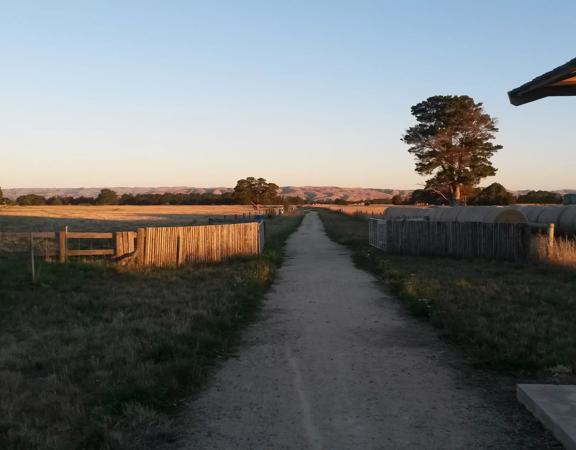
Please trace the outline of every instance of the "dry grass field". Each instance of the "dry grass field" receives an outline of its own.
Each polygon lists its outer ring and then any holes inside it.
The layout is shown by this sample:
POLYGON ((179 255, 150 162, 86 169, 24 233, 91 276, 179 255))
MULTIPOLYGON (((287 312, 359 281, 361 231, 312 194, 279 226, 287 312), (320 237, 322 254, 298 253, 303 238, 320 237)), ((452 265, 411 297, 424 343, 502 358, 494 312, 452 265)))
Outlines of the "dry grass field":
POLYGON ((388 208, 394 205, 370 205, 366 206, 362 205, 314 205, 314 207, 328 209, 333 211, 342 212, 349 215, 363 215, 374 216, 383 215, 387 208, 388 208))
POLYGON ((0 207, 0 232, 17 231, 57 231, 66 226, 72 231, 117 231, 132 230, 138 227, 147 226, 187 225, 207 222, 210 217, 217 217, 247 214, 255 214, 255 209, 249 205, 159 205, 143 206, 121 205, 97 206, 89 205, 83 206, 68 205, 64 206, 10 206, 0 207))

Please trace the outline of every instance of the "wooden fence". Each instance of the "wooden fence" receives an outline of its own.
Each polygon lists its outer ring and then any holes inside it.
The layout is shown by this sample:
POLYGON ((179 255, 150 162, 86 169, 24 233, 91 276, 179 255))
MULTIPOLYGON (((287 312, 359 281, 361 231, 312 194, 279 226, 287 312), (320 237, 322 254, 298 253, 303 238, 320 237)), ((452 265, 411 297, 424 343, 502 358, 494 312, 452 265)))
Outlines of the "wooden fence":
POLYGON ((217 262, 237 256, 248 256, 261 254, 264 244, 264 225, 256 222, 232 224, 180 227, 141 228, 137 230, 135 252, 125 260, 127 264, 139 266, 169 266, 178 265, 190 262, 217 262))
POLYGON ((19 243, 11 246, 12 251, 29 252, 34 256, 41 257, 47 260, 56 259, 63 263, 72 257, 102 256, 111 258, 128 265, 143 266, 165 266, 178 265, 190 262, 218 262, 236 256, 246 256, 262 254, 265 242, 265 223, 253 222, 245 223, 175 227, 141 228, 136 231, 108 232, 73 232, 65 230, 58 232, 0 233, 1 240, 19 243))
POLYGON ((482 258, 514 261, 527 259, 530 255, 530 227, 526 224, 499 223, 455 222, 436 222, 421 220, 389 220, 369 219, 369 244, 392 254, 423 256, 447 256, 471 258, 482 258))
POLYGON ((61 262, 66 262, 70 257, 93 256, 108 256, 116 258, 120 258, 134 251, 136 232, 70 232, 66 230, 58 232, 14 232, 0 233, 0 238, 6 246, 2 249, 7 252, 30 251, 37 256, 48 260, 57 259, 61 262), (70 246, 71 241, 78 244, 70 246))

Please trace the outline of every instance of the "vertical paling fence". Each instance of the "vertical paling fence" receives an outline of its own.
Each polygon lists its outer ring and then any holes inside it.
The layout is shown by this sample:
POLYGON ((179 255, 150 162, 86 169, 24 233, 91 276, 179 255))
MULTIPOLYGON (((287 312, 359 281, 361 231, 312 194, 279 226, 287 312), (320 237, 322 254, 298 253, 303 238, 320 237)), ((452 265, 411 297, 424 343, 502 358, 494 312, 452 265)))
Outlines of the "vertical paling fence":
POLYGON ((120 232, 115 232, 115 258, 121 258, 131 254, 135 252, 135 247, 136 231, 124 231, 120 232))
POLYGON ((258 222, 182 227, 170 227, 142 228, 137 230, 136 245, 134 254, 126 262, 139 266, 171 266, 183 264, 189 262, 219 262, 237 256, 251 256, 260 254, 264 244, 263 225, 258 222))
POLYGON ((398 221, 370 219, 369 224, 369 235, 370 245, 392 254, 423 256, 445 256, 510 260, 519 260, 528 259, 530 252, 530 230, 528 224, 506 223, 451 222, 436 222, 420 220, 406 220, 398 221))
POLYGON ((385 220, 369 219, 369 244, 375 247, 385 251, 387 250, 387 221, 385 220))
POLYGON ((266 240, 266 222, 262 221, 259 225, 259 234, 258 238, 259 242, 258 248, 259 246, 259 254, 263 253, 266 240))

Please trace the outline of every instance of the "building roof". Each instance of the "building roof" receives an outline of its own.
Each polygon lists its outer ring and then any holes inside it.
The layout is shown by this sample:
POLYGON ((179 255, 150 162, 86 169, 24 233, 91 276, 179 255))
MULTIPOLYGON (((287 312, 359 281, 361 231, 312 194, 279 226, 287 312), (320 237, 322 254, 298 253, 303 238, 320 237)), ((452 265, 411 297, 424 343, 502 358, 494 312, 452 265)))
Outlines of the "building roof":
POLYGON ((516 106, 544 98, 550 96, 572 96, 576 95, 576 57, 565 64, 554 69, 508 92, 509 99, 512 104, 516 106))

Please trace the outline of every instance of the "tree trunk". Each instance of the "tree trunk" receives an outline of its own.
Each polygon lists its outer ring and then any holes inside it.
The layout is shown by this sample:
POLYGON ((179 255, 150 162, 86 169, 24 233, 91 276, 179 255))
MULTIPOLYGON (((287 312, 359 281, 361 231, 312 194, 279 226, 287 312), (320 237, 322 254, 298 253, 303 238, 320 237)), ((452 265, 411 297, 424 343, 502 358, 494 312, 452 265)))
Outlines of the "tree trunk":
POLYGON ((450 187, 451 195, 451 200, 452 206, 456 206, 460 205, 461 199, 461 188, 460 184, 455 184, 450 187))

